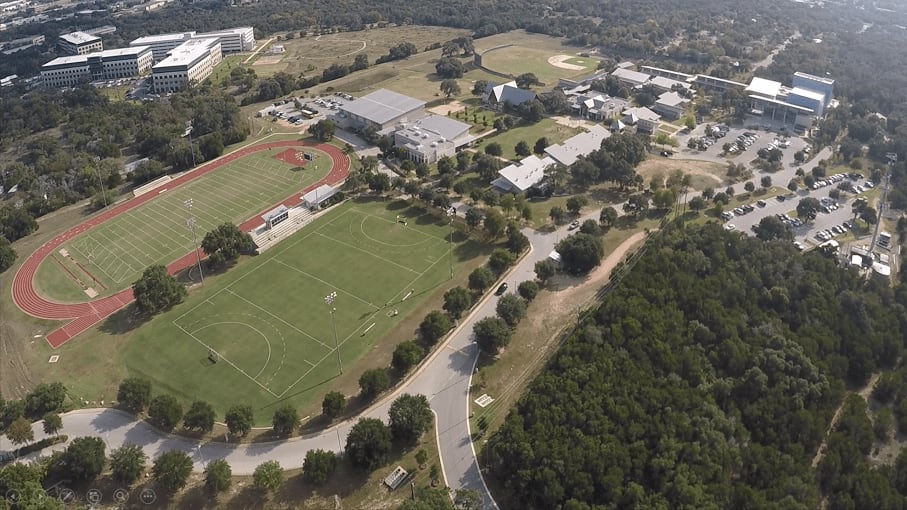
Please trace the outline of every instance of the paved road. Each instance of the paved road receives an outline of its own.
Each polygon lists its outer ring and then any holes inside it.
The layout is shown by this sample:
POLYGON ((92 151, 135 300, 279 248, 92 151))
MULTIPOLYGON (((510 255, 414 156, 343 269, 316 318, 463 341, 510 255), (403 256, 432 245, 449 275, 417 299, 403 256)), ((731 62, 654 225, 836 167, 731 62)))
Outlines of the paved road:
MULTIPOLYGON (((497 297, 490 293, 451 335, 443 347, 435 351, 433 355, 407 383, 362 414, 387 420, 387 411, 393 399, 401 393, 426 394, 437 417, 438 439, 444 477, 449 487, 475 489, 482 495, 485 509, 497 508, 482 480, 470 437, 468 418, 470 380, 478 355, 478 350, 472 339, 472 326, 475 321, 494 314, 497 297)), ((195 471, 200 471, 213 459, 227 459, 235 475, 250 475, 258 465, 267 460, 276 460, 285 468, 300 468, 307 450, 318 448, 341 453, 347 434, 355 421, 349 421, 316 434, 280 442, 234 446, 219 442, 200 444, 193 440, 162 433, 144 422, 135 421, 128 413, 105 408, 74 411, 63 415, 63 432, 70 437, 94 436, 102 438, 110 449, 129 443, 140 445, 151 459, 167 451, 178 450, 188 453, 193 459, 195 471)), ((519 282, 534 278, 534 264, 549 254, 558 240, 567 235, 567 226, 563 226, 554 232, 539 232, 529 229, 524 230, 533 248, 505 278, 514 290, 519 282)), ((36 441, 45 437, 41 421, 32 425, 36 441)), ((0 452, 14 449, 7 439, 0 437, 0 452)), ((597 218, 598 209, 581 218, 597 218)), ((66 445, 57 445, 53 449, 62 450, 66 445)))

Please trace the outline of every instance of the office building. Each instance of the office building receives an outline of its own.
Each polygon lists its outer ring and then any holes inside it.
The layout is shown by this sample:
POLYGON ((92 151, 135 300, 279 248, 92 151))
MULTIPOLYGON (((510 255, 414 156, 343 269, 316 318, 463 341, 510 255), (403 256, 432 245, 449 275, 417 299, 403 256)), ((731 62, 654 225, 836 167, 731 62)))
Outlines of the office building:
POLYGON ((83 55, 103 50, 103 44, 100 37, 84 32, 78 31, 59 36, 58 45, 59 50, 64 53, 70 55, 83 55))
POLYGON ((253 50, 255 45, 254 32, 253 27, 238 27, 234 28, 204 33, 188 32, 163 34, 141 37, 130 42, 130 46, 150 46, 154 54, 154 58, 156 62, 162 61, 170 51, 192 39, 208 39, 215 38, 219 40, 222 53, 226 54, 253 50))
POLYGON ((206 39, 191 39, 170 51, 167 57, 152 67, 152 83, 155 92, 160 94, 177 91, 187 86, 191 86, 205 80, 221 60, 222 56, 219 39, 214 38, 206 39))
POLYGON ((57 58, 43 65, 41 69, 41 76, 45 87, 73 87, 85 82, 118 79, 140 76, 147 74, 152 67, 152 53, 149 47, 129 47, 102 51, 84 55, 76 55, 57 58))

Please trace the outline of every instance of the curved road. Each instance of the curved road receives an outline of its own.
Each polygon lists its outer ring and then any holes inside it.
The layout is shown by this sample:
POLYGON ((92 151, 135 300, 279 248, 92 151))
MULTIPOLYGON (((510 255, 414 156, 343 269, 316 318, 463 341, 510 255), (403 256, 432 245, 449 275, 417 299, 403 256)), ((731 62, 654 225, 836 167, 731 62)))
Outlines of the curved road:
MULTIPOLYGON (((453 489, 465 488, 477 490, 484 500, 484 508, 493 509, 497 508, 482 479, 471 440, 468 420, 470 380, 478 357, 478 350, 472 339, 472 326, 475 321, 495 314, 497 297, 489 293, 420 367, 406 382, 361 415, 386 420, 390 404, 400 393, 423 394, 428 397, 436 417, 438 442, 443 474, 447 485, 453 489)), ((70 437, 95 436, 104 439, 110 449, 129 443, 140 445, 151 459, 169 450, 182 450, 194 459, 194 469, 200 472, 211 459, 227 459, 235 475, 250 475, 258 465, 267 460, 276 460, 285 468, 300 468, 308 450, 318 448, 341 453, 348 431, 356 421, 350 420, 316 434, 278 442, 234 446, 219 442, 200 443, 193 440, 163 433, 119 410, 105 408, 72 411, 63 415, 63 432, 70 437)), ((547 233, 524 229, 533 248, 505 277, 513 288, 520 281, 533 278, 535 261, 544 259, 559 239, 567 235, 565 226, 558 231, 547 233)), ((40 421, 33 425, 35 441, 46 437, 40 421)), ((0 438, 0 451, 14 449, 7 439, 0 438)), ((54 449, 62 449, 64 445, 57 445, 54 449)))
MULTIPOLYGON (((71 320, 45 337, 52 348, 56 348, 131 302, 133 298, 131 287, 113 295, 81 303, 59 303, 47 299, 37 293, 33 285, 35 275, 42 261, 67 241, 116 216, 150 201, 161 193, 202 176, 234 160, 250 154, 278 147, 292 147, 310 145, 303 142, 294 140, 283 140, 252 145, 245 147, 207 163, 172 180, 155 190, 123 202, 58 235, 43 245, 30 255, 17 270, 11 288, 13 301, 22 311, 37 318, 55 320, 71 320)), ((335 184, 344 180, 348 174, 350 166, 349 158, 338 147, 322 144, 314 147, 330 155, 333 162, 331 172, 318 182, 302 190, 303 194, 323 183, 335 184)), ((168 265, 168 271, 172 274, 192 265, 195 259, 195 253, 191 252, 168 265)), ((281 203, 298 205, 299 190, 281 203)), ((249 221, 258 225, 258 215, 249 221)))

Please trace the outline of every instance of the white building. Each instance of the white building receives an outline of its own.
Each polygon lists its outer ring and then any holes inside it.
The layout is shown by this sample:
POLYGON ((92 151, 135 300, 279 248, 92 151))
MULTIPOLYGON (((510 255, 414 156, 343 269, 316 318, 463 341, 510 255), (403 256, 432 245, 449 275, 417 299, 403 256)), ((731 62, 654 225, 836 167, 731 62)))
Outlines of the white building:
POLYGON ((660 116, 651 110, 645 107, 635 107, 624 110, 621 121, 627 125, 635 125, 638 132, 653 134, 658 127, 660 116))
POLYGON ((499 177, 492 182, 492 185, 500 191, 506 193, 521 193, 538 185, 543 180, 545 176, 544 172, 547 167, 557 164, 555 160, 548 156, 541 158, 535 155, 531 155, 516 163, 510 165, 502 169, 498 173, 499 177))
POLYGON ((674 91, 669 91, 660 95, 656 101, 652 109, 657 113, 669 119, 677 119, 682 116, 689 100, 674 91))
POLYGON ((618 68, 610 74, 617 79, 620 84, 628 88, 632 88, 640 86, 646 83, 652 77, 648 74, 632 70, 628 68, 618 68))
POLYGON ((70 55, 83 55, 103 50, 103 44, 100 37, 80 31, 70 33, 59 36, 58 45, 60 51, 70 55))
POLYGON ((834 79, 819 77, 798 72, 793 75, 793 87, 788 87, 776 81, 755 77, 751 81, 745 90, 749 97, 751 106, 751 113, 762 116, 766 120, 803 127, 809 127, 815 119, 824 117, 826 109, 832 101, 833 95, 834 79))
POLYGON ((192 39, 206 39, 215 38, 220 41, 222 54, 250 51, 255 47, 254 31, 252 27, 237 27, 218 31, 203 33, 190 32, 163 34, 141 37, 130 42, 130 46, 150 46, 154 54, 154 58, 157 63, 163 60, 170 51, 192 39))
POLYGON ((188 86, 200 83, 209 77, 215 66, 222 60, 221 46, 218 38, 211 38, 207 39, 192 39, 173 49, 167 57, 152 67, 152 79, 153 87, 156 93, 174 92, 188 86))
POLYGON ((41 69, 41 76, 46 87, 72 87, 86 81, 106 80, 133 77, 147 74, 151 70, 152 62, 152 53, 149 47, 129 47, 102 51, 84 55, 77 55, 57 58, 43 65, 41 69))
POLYGON ((600 149, 603 141, 612 135, 607 129, 600 125, 593 125, 588 132, 578 134, 570 138, 559 144, 551 145, 545 149, 545 153, 551 158, 562 165, 567 166, 571 165, 579 159, 579 157, 587 155, 596 150, 600 149))
POLYGON ((399 122, 412 122, 425 116, 424 107, 426 103, 421 100, 407 96, 385 89, 380 89, 353 101, 341 105, 339 109, 345 116, 351 128, 364 130, 373 129, 379 132, 389 129, 399 122))
POLYGON ((470 142, 472 138, 469 134, 470 125, 444 116, 436 115, 429 115, 411 123, 402 123, 397 126, 394 135, 395 145, 406 149, 408 155, 413 161, 431 164, 436 162, 442 157, 455 155, 456 149, 470 142))

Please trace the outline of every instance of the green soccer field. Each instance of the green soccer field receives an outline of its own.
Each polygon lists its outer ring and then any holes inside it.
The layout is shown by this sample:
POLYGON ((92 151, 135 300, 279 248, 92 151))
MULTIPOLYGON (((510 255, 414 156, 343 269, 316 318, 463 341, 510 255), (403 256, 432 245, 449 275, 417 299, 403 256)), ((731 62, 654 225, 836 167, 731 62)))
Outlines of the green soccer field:
MULTIPOLYGON (((187 301, 139 330, 123 352, 123 361, 129 373, 150 378, 156 387, 172 393, 187 402, 199 398, 210 401, 221 413, 232 404, 247 403, 260 410, 278 402, 302 406, 324 389, 325 384, 339 374, 337 347, 344 367, 350 367, 448 278, 452 262, 454 271, 479 252, 473 242, 455 234, 453 244, 448 244, 448 222, 402 202, 350 202, 330 211, 281 244, 235 269, 191 296, 187 301), (324 298, 336 291, 332 307, 324 298), (210 352, 216 353, 217 364, 208 360, 210 352)), ((266 423, 271 414, 257 413, 255 420, 266 423)))
POLYGON ((273 157, 279 150, 261 152, 248 155, 165 193, 94 228, 62 246, 63 252, 47 258, 39 268, 35 285, 44 296, 61 301, 84 301, 86 296, 76 277, 87 283, 100 295, 111 294, 132 284, 149 265, 169 263, 193 250, 194 240, 187 223, 189 212, 185 204, 191 198, 196 233, 199 243, 207 231, 224 222, 240 223, 291 194, 321 179, 330 171, 331 163, 327 155, 314 149, 306 148, 315 155, 314 161, 308 162, 302 170, 273 157))

